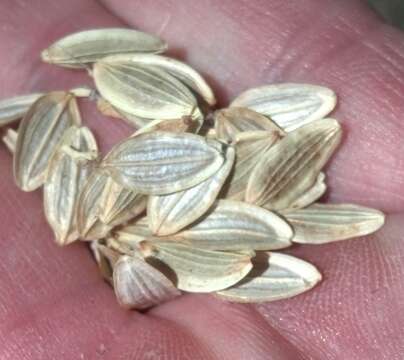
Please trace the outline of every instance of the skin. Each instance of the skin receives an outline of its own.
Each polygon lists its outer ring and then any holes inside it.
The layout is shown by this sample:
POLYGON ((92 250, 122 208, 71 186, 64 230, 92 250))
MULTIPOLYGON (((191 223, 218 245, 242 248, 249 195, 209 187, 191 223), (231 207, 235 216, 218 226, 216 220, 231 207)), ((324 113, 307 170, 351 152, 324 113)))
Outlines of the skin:
MULTIPOLYGON (((342 122, 345 134, 343 143, 326 172, 330 189, 328 200, 335 202, 353 202, 378 208, 388 213, 386 226, 375 235, 323 246, 296 246, 290 252, 316 265, 324 275, 324 281, 314 290, 292 299, 254 306, 227 303, 208 295, 189 295, 158 307, 145 314, 120 310, 110 288, 102 281, 86 247, 76 243, 61 250, 52 241, 52 233, 44 221, 40 192, 23 193, 14 186, 11 171, 11 158, 4 147, 0 146, 0 171, 1 175, 0 214, 2 221, 0 263, 0 359, 255 359, 323 359, 400 359, 404 350, 402 331, 404 324, 404 242, 401 226, 404 220, 404 122, 404 61, 403 33, 386 25, 361 2, 353 0, 285 0, 195 1, 156 0, 150 2, 115 0, 98 2, 86 0, 54 1, 3 0, 0 5, 0 98, 37 90, 61 89, 90 82, 85 73, 41 64, 38 53, 62 35, 82 29, 106 26, 129 26, 159 34, 170 44, 172 54, 186 61, 206 76, 218 95, 221 107, 244 89, 264 84, 289 81, 322 84, 335 90, 340 98, 338 108, 333 116, 342 122)), ((83 119, 94 131, 104 151, 131 132, 123 122, 101 118, 90 103, 82 102, 83 119)))

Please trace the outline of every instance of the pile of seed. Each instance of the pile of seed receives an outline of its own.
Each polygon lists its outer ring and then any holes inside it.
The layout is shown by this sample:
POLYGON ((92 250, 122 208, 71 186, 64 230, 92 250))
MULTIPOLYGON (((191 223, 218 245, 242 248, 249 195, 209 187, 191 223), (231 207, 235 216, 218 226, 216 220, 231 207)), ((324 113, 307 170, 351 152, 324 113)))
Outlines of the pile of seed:
POLYGON ((326 117, 337 103, 334 92, 324 87, 300 84, 277 84, 247 90, 236 98, 228 108, 211 112, 216 100, 212 90, 201 76, 189 66, 177 60, 157 54, 168 49, 164 41, 152 35, 125 29, 99 29, 72 34, 58 41, 42 52, 42 59, 46 62, 70 68, 86 69, 94 80, 96 89, 80 88, 21 96, 0 101, 0 125, 6 131, 2 139, 13 154, 15 183, 23 191, 33 191, 43 186, 45 215, 59 245, 66 245, 78 240, 89 242, 102 275, 113 286, 119 303, 125 307, 144 309, 171 299, 185 292, 212 293, 231 301, 258 302, 287 298, 304 292, 320 281, 321 275, 313 265, 291 256, 272 251, 287 248, 294 243, 321 244, 369 234, 383 226, 384 216, 380 211, 349 204, 321 204, 316 202, 326 191, 325 174, 321 171, 340 142, 342 129, 337 121, 326 117), (89 97, 103 114, 124 119, 137 129, 131 136, 114 146, 106 156, 101 156, 91 130, 82 124, 78 103, 79 97, 89 97), (5 127, 22 118, 17 131, 5 127))

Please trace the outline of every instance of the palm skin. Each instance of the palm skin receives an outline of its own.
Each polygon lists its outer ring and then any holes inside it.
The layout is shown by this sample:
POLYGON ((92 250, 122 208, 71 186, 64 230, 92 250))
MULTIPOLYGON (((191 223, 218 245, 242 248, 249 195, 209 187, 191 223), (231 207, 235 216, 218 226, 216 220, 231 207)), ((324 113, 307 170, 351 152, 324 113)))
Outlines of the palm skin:
MULTIPOLYGON (((174 55, 183 59, 207 76, 223 106, 238 93, 250 87, 277 82, 293 81, 327 85, 338 93, 340 105, 333 116, 342 122, 345 134, 343 143, 328 169, 329 202, 353 202, 378 208, 388 213, 386 226, 374 236, 322 246, 296 246, 290 252, 315 264, 324 275, 323 283, 308 293, 289 300, 257 305, 230 304, 206 295, 188 295, 153 309, 146 314, 125 311, 116 304, 113 292, 100 278, 98 271, 85 246, 76 244, 60 249, 52 241, 52 233, 44 221, 40 193, 22 193, 13 185, 11 156, 0 146, 0 169, 1 173, 0 214, 2 221, 0 263, 0 359, 238 359, 348 359, 401 359, 404 352, 404 341, 401 335, 404 324, 404 237, 400 228, 404 217, 404 125, 403 121, 404 67, 403 34, 385 25, 359 1, 347 0, 244 0, 202 1, 158 0, 148 2, 121 0, 73 0, 63 3, 50 0, 3 0, 0 6, 0 98, 31 91, 67 88, 90 81, 84 73, 61 69, 40 63, 39 52, 58 37, 80 29, 111 26, 130 26, 161 35, 169 44, 174 55)), ((104 151, 131 130, 122 122, 101 118, 89 104, 83 104, 83 119, 95 132, 104 151)))

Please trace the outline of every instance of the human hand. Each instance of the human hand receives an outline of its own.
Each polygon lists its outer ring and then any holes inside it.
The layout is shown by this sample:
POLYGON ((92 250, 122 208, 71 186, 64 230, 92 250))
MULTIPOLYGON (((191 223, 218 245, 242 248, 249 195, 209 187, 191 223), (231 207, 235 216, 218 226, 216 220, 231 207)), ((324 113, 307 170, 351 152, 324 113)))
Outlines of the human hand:
MULTIPOLYGON (((127 25, 159 35, 168 42, 174 55, 183 59, 205 75, 218 95, 221 107, 241 91, 254 86, 287 81, 321 84, 332 88, 339 96, 339 106, 335 115, 344 128, 345 138, 328 171, 329 201, 352 202, 381 209, 388 214, 386 226, 376 234, 362 239, 319 246, 294 246, 293 253, 317 266, 324 276, 324 282, 308 293, 289 300, 253 306, 227 303, 207 295, 187 295, 143 314, 120 309, 110 288, 101 280, 94 262, 83 244, 75 244, 62 249, 54 245, 51 232, 44 221, 40 193, 22 193, 14 186, 11 171, 11 156, 0 146, 0 170, 3 177, 0 198, 0 216, 3 220, 0 261, 0 319, 1 359, 258 359, 399 359, 404 350, 404 341, 400 335, 404 326, 403 278, 404 272, 403 238, 400 225, 404 218, 403 173, 404 169, 403 142, 404 127, 402 123, 404 79, 402 33, 383 24, 359 1, 306 0, 198 1, 158 0, 151 2, 116 0, 106 1, 72 0, 68 2, 4 0, 0 8, 0 96, 5 97, 37 90, 70 88, 88 81, 82 72, 66 70, 40 63, 39 53, 57 38, 77 30, 99 27, 127 25)), ((96 134, 102 148, 106 149, 130 132, 123 122, 101 118, 89 104, 83 105, 83 117, 96 134)))

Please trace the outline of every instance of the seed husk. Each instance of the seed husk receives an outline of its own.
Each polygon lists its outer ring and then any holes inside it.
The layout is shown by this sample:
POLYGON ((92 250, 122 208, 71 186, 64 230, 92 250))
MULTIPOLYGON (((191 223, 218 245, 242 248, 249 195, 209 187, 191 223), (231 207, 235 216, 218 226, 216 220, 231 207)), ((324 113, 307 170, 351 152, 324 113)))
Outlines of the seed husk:
POLYGON ((246 132, 261 131, 276 132, 280 134, 280 137, 285 135, 284 131, 267 117, 247 108, 232 107, 216 111, 214 116, 215 124, 215 130, 216 136, 220 139, 231 142, 236 140, 236 136, 241 133, 246 132))
POLYGON ((76 68, 82 68, 91 63, 113 54, 134 53, 157 53, 164 52, 167 48, 167 44, 162 40, 156 36, 135 30, 120 28, 103 28, 99 29, 77 32, 62 38, 57 41, 41 53, 42 60, 47 63, 56 64, 60 66, 76 68))
POLYGON ((297 243, 312 244, 322 244, 367 235, 376 231, 383 226, 385 217, 380 211, 373 209, 350 204, 320 204, 318 203, 306 208, 290 212, 284 215, 287 221, 293 226, 295 233, 292 241, 297 243))
MULTIPOLYGON (((143 250, 144 256, 148 256, 148 260, 156 259, 169 268, 172 272, 167 271, 167 276, 171 276, 175 285, 178 289, 190 292, 200 292, 202 293, 216 291, 232 286, 246 276, 252 267, 250 259, 255 254, 251 253, 234 253, 205 250, 186 246, 179 244, 173 244, 161 243, 157 245, 148 243, 143 243, 143 250)), ((164 266, 160 269, 164 272, 164 266)))
POLYGON ((221 297, 232 302, 255 303, 271 301, 289 298, 307 291, 316 285, 321 279, 321 275, 314 266, 302 260, 288 255, 270 252, 272 253, 259 253, 253 260, 253 269, 248 275, 237 284, 230 288, 216 293, 221 297))
POLYGON ((150 196, 148 203, 148 215, 149 223, 153 233, 161 236, 175 233, 192 223, 202 216, 212 205, 216 199, 222 187, 232 168, 235 157, 235 151, 233 147, 228 147, 225 156, 225 161, 221 168, 211 177, 197 185, 189 189, 171 194, 156 196, 150 196))
POLYGON ((107 174, 103 173, 99 168, 95 168, 86 181, 79 196, 77 212, 77 225, 80 236, 82 240, 96 240, 101 239, 107 236, 112 227, 112 226, 103 223, 100 219, 100 215, 103 207, 101 194, 103 193, 106 184, 109 178, 107 174))
POLYGON ((213 250, 237 251, 248 250, 271 250, 285 248, 291 245, 291 240, 293 236, 293 230, 283 219, 274 213, 256 206, 239 201, 225 200, 219 200, 203 218, 177 234, 165 237, 154 238, 152 243, 159 243, 160 241, 174 243, 180 243, 197 248, 213 250))
POLYGON ((222 197, 235 200, 244 200, 248 181, 253 170, 257 165, 261 159, 265 157, 267 152, 280 138, 279 132, 275 131, 272 132, 266 131, 241 132, 235 136, 236 159, 235 164, 222 193, 222 197))
POLYGON ((15 152, 16 145, 18 134, 16 131, 10 128, 8 129, 7 129, 6 133, 2 138, 3 142, 6 146, 10 153, 14 154, 15 152))
POLYGON ((51 92, 39 98, 31 107, 22 120, 19 127, 15 154, 14 155, 14 175, 17 186, 26 191, 33 191, 43 184, 45 180, 50 159, 58 147, 67 129, 74 125, 80 125, 81 121, 80 115, 75 98, 69 92, 51 92))
POLYGON ((110 57, 104 60, 109 62, 118 61, 128 61, 149 67, 156 67, 167 72, 182 82, 211 106, 216 105, 216 100, 213 91, 200 74, 188 65, 175 59, 160 55, 150 54, 127 54, 123 55, 118 55, 110 57))
POLYGON ((149 132, 125 140, 115 146, 102 162, 101 167, 110 174, 113 179, 124 187, 146 194, 157 195, 166 194, 184 190, 197 185, 217 172, 224 162, 221 144, 213 140, 207 140, 197 135, 187 133, 149 132))
POLYGON ((147 263, 141 258, 137 256, 129 256, 123 255, 114 266, 113 274, 114 288, 117 299, 120 305, 126 308, 141 309, 145 309, 150 307, 168 301, 182 294, 176 289, 172 282, 159 271, 147 263))
POLYGON ((233 107, 246 107, 264 115, 268 116, 280 126, 288 132, 298 128, 313 121, 321 119, 328 115, 334 108, 336 104, 336 95, 331 89, 315 85, 301 84, 285 83, 259 87, 247 90, 234 99, 230 106, 233 107))
POLYGON ((101 201, 102 207, 99 216, 99 218, 103 223, 113 227, 121 224, 137 216, 146 210, 147 202, 147 198, 146 196, 127 189, 123 187, 111 178, 108 178, 107 182, 105 183, 104 190, 101 195, 101 201))
POLYGON ((103 60, 94 64, 93 75, 96 86, 102 97, 112 104, 114 108, 137 117, 152 119, 171 119, 180 118, 183 116, 192 116, 197 107, 196 99, 188 88, 173 76, 157 68, 147 67, 128 61, 119 61, 110 62, 103 60))
POLYGON ((322 168, 326 163, 341 140, 341 129, 337 121, 330 119, 322 119, 306 125, 292 132, 273 146, 259 162, 252 172, 247 185, 246 196, 246 201, 273 210, 281 210, 289 208, 302 194, 313 186, 322 168))
POLYGON ((43 94, 41 93, 36 93, 32 94, 24 95, 0 100, 0 127, 11 124, 17 120, 21 119, 27 112, 34 102, 35 103, 43 94))
POLYGON ((312 204, 318 200, 325 192, 327 188, 325 181, 325 174, 322 172, 320 172, 314 185, 307 191, 300 196, 289 208, 282 211, 282 212, 286 212, 304 208, 312 204))
POLYGON ((48 222, 54 231, 56 243, 61 246, 66 245, 78 239, 79 235, 77 227, 77 205, 80 193, 85 183, 95 164, 98 154, 98 149, 94 137, 89 129, 84 127, 73 127, 67 130, 60 147, 51 158, 49 167, 50 169, 44 185, 44 211, 48 222))

